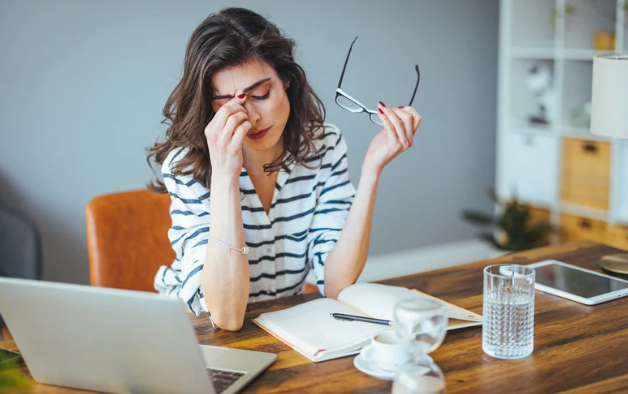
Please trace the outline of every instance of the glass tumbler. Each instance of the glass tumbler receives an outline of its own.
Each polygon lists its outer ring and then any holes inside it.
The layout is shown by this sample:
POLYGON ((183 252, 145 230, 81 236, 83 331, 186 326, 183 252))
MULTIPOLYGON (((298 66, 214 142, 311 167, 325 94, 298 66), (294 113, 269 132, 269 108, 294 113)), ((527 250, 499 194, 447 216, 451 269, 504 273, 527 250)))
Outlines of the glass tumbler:
POLYGON ((448 320, 444 313, 444 308, 442 303, 436 300, 425 298, 412 298, 398 302, 395 306, 393 311, 394 319, 394 325, 398 335, 408 341, 410 351, 428 354, 437 349, 442 343, 445 337, 447 328, 448 320))
POLYGON ((503 359, 516 359, 526 357, 532 353, 534 342, 534 307, 535 285, 535 272, 533 268, 519 265, 492 265, 484 269, 483 313, 484 317, 482 332, 482 348, 485 353, 493 357, 503 359))
POLYGON ((441 370, 432 360, 429 356, 417 356, 412 362, 405 363, 399 370, 395 377, 392 387, 392 394, 446 394, 445 378, 441 370))

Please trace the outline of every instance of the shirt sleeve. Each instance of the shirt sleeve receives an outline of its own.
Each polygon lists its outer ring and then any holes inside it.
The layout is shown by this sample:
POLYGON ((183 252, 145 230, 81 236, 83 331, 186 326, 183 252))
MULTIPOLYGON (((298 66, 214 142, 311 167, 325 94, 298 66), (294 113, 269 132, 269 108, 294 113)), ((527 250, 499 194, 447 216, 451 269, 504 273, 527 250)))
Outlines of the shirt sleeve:
POLYGON ((325 130, 323 163, 320 169, 321 180, 324 184, 320 192, 308 234, 308 262, 315 275, 319 291, 324 297, 324 264, 329 253, 335 245, 343 228, 355 196, 356 190, 348 177, 347 145, 339 130, 334 126, 326 126, 325 130))
POLYGON ((177 257, 170 267, 166 266, 160 267, 155 278, 154 287, 158 292, 182 300, 197 317, 203 311, 208 311, 200 286, 201 280, 201 272, 204 266, 210 222, 209 199, 209 191, 200 184, 193 180, 191 175, 179 176, 172 175, 172 169, 177 159, 185 154, 182 149, 172 152, 166 159, 162 167, 163 181, 171 198, 170 213, 172 225, 168 232, 168 237, 177 257))

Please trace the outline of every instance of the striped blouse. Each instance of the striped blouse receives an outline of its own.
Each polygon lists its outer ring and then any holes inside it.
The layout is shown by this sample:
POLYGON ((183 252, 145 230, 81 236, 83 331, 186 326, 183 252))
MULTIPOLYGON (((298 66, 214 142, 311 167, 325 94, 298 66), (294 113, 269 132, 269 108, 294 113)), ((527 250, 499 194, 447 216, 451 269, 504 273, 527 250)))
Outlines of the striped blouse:
MULTIPOLYGON (((337 241, 345 222, 356 191, 349 179, 347 168, 347 146, 338 128, 333 125, 325 124, 323 138, 314 142, 322 159, 313 158, 310 164, 322 166, 312 169, 293 164, 279 172, 270 211, 266 214, 246 170, 242 170, 239 180, 245 242, 251 248, 248 257, 250 273, 250 292, 248 301, 253 302, 302 293, 308 271, 313 268, 319 290, 324 296, 324 265, 327 256, 337 241)), ((177 159, 185 156, 186 148, 171 151, 162 166, 164 183, 171 197, 170 213, 173 223, 167 234, 177 257, 170 267, 161 266, 156 275, 154 285, 156 290, 184 301, 197 316, 203 311, 208 312, 200 285, 211 220, 209 190, 193 180, 191 175, 173 176, 171 170, 177 159)))

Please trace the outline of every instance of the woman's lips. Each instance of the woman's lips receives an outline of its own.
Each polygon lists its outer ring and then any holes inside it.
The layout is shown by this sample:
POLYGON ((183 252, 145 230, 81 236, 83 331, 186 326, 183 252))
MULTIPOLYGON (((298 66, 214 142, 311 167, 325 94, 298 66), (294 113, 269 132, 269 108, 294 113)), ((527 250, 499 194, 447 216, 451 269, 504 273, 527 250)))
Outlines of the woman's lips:
POLYGON ((251 139, 256 140, 263 138, 267 133, 269 131, 270 127, 267 128, 263 130, 257 131, 255 133, 251 133, 247 134, 247 137, 251 139))

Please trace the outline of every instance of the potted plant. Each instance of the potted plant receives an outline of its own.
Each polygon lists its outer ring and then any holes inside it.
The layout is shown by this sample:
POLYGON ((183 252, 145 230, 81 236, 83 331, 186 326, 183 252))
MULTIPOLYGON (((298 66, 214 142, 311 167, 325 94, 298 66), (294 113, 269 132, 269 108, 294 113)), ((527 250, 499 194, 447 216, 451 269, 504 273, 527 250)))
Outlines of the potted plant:
POLYGON ((483 228, 480 237, 503 254, 535 248, 547 244, 550 232, 554 230, 549 223, 536 223, 531 216, 531 207, 519 201, 516 197, 508 201, 500 201, 493 190, 489 190, 488 195, 498 207, 497 212, 493 214, 472 210, 464 210, 461 217, 467 222, 483 228))
POLYGON ((3 361, 0 357, 0 393, 7 393, 18 392, 18 390, 29 388, 32 384, 32 380, 27 377, 21 370, 21 366, 17 358, 3 361))

